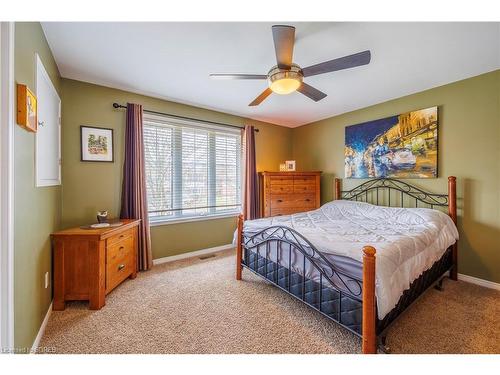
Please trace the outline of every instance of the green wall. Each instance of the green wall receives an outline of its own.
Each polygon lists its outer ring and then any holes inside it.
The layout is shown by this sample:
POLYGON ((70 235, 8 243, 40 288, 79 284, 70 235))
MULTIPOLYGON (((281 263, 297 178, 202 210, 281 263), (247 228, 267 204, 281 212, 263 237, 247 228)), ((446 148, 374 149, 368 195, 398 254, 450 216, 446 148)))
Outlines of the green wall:
MULTIPOLYGON (((112 102, 137 102, 149 109, 239 125, 251 123, 261 129, 257 136, 257 170, 277 170, 280 162, 294 157, 300 170, 323 170, 322 187, 322 202, 332 199, 332 176, 343 176, 344 126, 435 105, 439 105, 439 175, 438 179, 413 181, 418 185, 436 191, 446 191, 446 175, 458 176, 460 247, 459 254, 459 272, 500 283, 500 254, 498 242, 500 229, 500 70, 293 129, 283 127, 86 83, 61 78, 39 23, 16 23, 15 44, 15 80, 35 89, 35 53, 39 54, 62 100, 62 180, 63 186, 35 188, 34 163, 35 135, 16 126, 14 137, 15 169, 14 178, 15 272, 15 346, 28 348, 32 345, 51 300, 51 288, 45 289, 43 283, 45 271, 51 271, 50 233, 58 229, 94 221, 96 210, 108 209, 113 217, 119 214, 122 172, 125 111, 112 109, 112 102), (80 125, 109 127, 115 130, 115 163, 84 163, 80 161, 80 125)), ((235 217, 152 227, 153 257, 158 258, 230 243, 235 225, 235 217)), ((357 181, 346 181, 347 188, 357 181)))
MULTIPOLYGON (((439 147, 438 162, 439 178, 435 179, 410 181, 417 185, 436 192, 447 192, 447 176, 453 175, 457 176, 460 239, 459 244, 459 272, 476 277, 500 283, 500 70, 425 91, 299 127, 293 130, 293 156, 301 169, 323 170, 324 174, 322 181, 322 202, 330 201, 333 196, 333 176, 344 177, 344 127, 413 110, 439 105, 439 147)), ((349 188, 360 182, 359 180, 345 180, 344 188, 349 188)))
MULTIPOLYGON (((259 170, 278 170, 279 163, 291 157, 292 133, 291 129, 217 112, 184 105, 74 80, 62 79, 62 142, 63 146, 62 165, 63 190, 62 195, 62 227, 69 227, 95 221, 95 214, 98 210, 107 209, 113 217, 119 216, 122 175, 125 117, 125 111, 112 108, 113 101, 123 104, 128 102, 141 103, 147 109, 214 121, 240 125, 253 123, 261 130, 256 135, 257 166, 259 170), (114 128, 115 163, 80 162, 80 157, 80 125, 114 128)), ((231 243, 236 221, 235 217, 194 222, 156 226, 151 228, 153 254, 154 258, 158 258, 231 243)))
MULTIPOLYGON (((30 348, 51 302, 51 287, 44 289, 44 275, 47 271, 51 272, 51 260, 50 233, 58 229, 60 221, 61 195, 61 187, 35 187, 34 159, 35 161, 35 135, 16 125, 14 133, 14 272, 15 347, 20 348, 30 348)), ((60 80, 58 70, 39 23, 15 23, 15 82, 27 85, 34 93, 35 89, 35 53, 38 53, 56 89, 60 94, 60 80)))

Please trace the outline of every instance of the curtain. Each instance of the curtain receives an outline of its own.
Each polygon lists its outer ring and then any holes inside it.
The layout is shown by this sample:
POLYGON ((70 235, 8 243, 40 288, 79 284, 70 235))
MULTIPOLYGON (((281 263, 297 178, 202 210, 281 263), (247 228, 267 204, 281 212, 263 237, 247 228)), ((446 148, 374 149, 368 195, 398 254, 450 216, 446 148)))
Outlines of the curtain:
POLYGON ((125 142, 125 155, 123 171, 122 197, 120 218, 125 219, 142 219, 139 227, 138 246, 138 262, 137 267, 139 271, 149 270, 152 266, 152 257, 150 233, 147 204, 147 200, 145 174, 145 166, 143 136, 143 114, 142 105, 127 103, 126 119, 125 142))
POLYGON ((255 134, 254 127, 247 124, 243 130, 243 148, 242 146, 244 163, 243 168, 244 172, 243 185, 243 213, 245 220, 251 220, 260 217, 259 213, 258 178, 256 168, 255 139, 255 134))

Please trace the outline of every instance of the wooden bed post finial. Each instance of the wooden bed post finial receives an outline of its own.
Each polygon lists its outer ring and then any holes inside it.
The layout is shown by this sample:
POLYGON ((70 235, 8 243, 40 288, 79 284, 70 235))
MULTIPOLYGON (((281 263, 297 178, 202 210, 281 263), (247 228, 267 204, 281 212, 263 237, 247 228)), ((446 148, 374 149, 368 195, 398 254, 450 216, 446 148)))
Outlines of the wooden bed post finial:
POLYGON ((342 199, 341 186, 341 179, 339 178, 335 178, 334 180, 335 200, 339 200, 342 199))
POLYGON ((363 279, 362 302, 362 354, 376 354, 376 311, 375 288, 375 277, 376 249, 371 246, 365 246, 363 249, 363 279))
POLYGON ((241 280, 242 278, 242 243, 243 235, 242 233, 243 229, 243 225, 244 219, 243 214, 238 215, 237 232, 237 242, 236 263, 236 280, 241 280))
MULTIPOLYGON (((448 211, 449 215, 455 224, 457 226, 457 208, 456 185, 456 176, 448 176, 448 211)), ((453 266, 450 272, 450 279, 457 281, 458 271, 458 246, 456 241, 452 248, 452 260, 453 266)))

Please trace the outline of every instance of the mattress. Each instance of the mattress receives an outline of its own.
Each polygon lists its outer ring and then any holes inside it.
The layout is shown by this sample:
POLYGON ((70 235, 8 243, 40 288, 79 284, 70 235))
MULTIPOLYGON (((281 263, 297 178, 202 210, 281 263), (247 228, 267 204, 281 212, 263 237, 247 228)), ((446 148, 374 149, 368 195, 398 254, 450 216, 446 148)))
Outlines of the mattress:
MULTIPOLYGON (((297 214, 245 221, 243 230, 246 237, 272 226, 284 226, 294 229, 304 237, 331 262, 352 276, 361 277, 362 257, 362 246, 369 245, 376 247, 376 292, 378 319, 383 319, 397 304, 404 291, 409 289, 411 283, 443 256, 447 248, 458 240, 457 228, 449 216, 437 210, 422 208, 398 208, 377 206, 361 202, 339 200, 328 203, 316 210, 297 214)), ((271 247, 264 255, 272 260, 297 272, 303 272, 307 278, 318 281, 320 274, 309 262, 305 270, 298 254, 289 259, 287 257, 279 258, 277 249, 271 247)))

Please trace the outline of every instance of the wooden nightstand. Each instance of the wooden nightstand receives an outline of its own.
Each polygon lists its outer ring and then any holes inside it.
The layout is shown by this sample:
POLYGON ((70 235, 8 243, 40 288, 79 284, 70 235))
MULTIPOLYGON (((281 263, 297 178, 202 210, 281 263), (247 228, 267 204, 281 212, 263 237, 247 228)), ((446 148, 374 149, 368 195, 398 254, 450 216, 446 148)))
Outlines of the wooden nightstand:
POLYGON ((93 310, 101 309, 105 304, 105 296, 127 278, 135 278, 137 274, 138 227, 140 220, 122 219, 123 226, 98 229, 90 229, 74 228, 61 231, 52 234, 53 244, 54 274, 54 293, 53 310, 65 310, 65 301, 74 300, 89 300, 89 308, 93 310))

